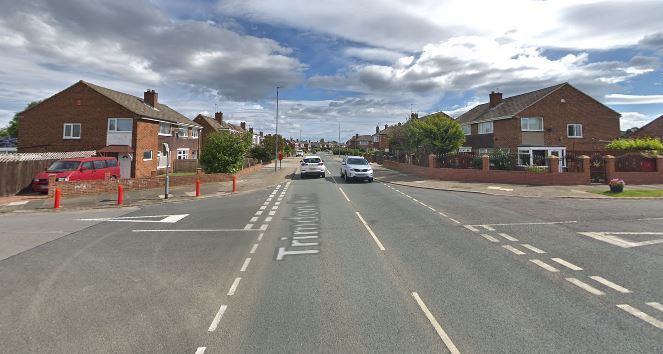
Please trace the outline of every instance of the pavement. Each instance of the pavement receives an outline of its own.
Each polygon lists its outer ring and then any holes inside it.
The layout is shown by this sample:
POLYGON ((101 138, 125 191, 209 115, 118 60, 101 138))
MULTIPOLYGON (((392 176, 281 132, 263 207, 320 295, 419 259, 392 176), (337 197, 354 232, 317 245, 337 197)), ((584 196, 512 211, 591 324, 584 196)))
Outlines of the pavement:
MULTIPOLYGON (((591 192, 602 192, 610 189, 604 184, 599 184, 568 186, 537 186, 493 183, 482 183, 436 180, 392 170, 376 164, 372 164, 375 178, 385 183, 397 185, 429 189, 483 194, 499 196, 506 196, 530 198, 569 198, 592 199, 657 199, 656 197, 650 198, 623 198, 601 195, 591 192)), ((644 185, 632 186, 628 185, 629 190, 635 190, 650 189, 663 190, 663 185, 644 185)))
POLYGON ((244 193, 129 208, 118 208, 56 213, 1 214, 0 249, 18 241, 15 233, 27 235, 52 228, 63 231, 48 242, 25 247, 0 262, 0 352, 226 353, 231 352, 533 352, 660 353, 663 349, 663 224, 660 201, 519 198, 416 188, 385 183, 343 183, 339 177, 339 163, 327 157, 327 178, 283 178, 275 185, 244 193), (27 218, 37 219, 50 215, 48 223, 31 223, 27 218))

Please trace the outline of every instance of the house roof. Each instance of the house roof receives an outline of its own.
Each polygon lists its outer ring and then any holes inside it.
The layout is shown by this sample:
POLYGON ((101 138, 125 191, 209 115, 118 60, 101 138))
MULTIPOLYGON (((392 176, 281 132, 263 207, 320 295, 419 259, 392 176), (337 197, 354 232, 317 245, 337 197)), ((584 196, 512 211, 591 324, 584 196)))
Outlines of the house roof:
POLYGON ((103 87, 81 80, 80 82, 134 113, 143 117, 152 118, 159 120, 180 124, 198 126, 199 125, 173 109, 166 105, 158 102, 155 108, 146 103, 142 98, 103 87))
POLYGON ((632 128, 627 130, 626 132, 626 136, 631 136, 641 134, 644 132, 651 126, 658 123, 659 121, 663 121, 663 115, 662 115, 657 118, 653 120, 639 128, 632 128))
POLYGON ((232 130, 238 130, 234 127, 235 126, 225 122, 220 122, 215 119, 211 117, 200 114, 194 119, 200 118, 199 117, 203 119, 206 122, 215 130, 223 130, 227 129, 232 130))
POLYGON ((388 128, 383 129, 378 132, 379 135, 388 135, 394 133, 397 129, 401 127, 401 126, 395 124, 393 125, 386 127, 388 128))
POLYGON ((501 103, 494 107, 490 108, 488 103, 484 103, 476 106, 467 112, 457 118, 460 123, 470 123, 491 120, 504 117, 512 117, 553 92, 566 85, 570 85, 567 83, 563 83, 557 85, 509 97, 502 99, 501 103))

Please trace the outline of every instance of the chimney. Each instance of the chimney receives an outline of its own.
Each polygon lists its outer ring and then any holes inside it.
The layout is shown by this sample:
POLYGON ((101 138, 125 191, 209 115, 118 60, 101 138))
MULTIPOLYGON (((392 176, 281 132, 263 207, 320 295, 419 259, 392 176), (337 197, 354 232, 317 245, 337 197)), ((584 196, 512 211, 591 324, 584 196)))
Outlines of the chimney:
POLYGON ((149 105, 153 107, 157 107, 158 97, 158 93, 153 90, 149 89, 145 91, 144 96, 144 102, 149 105))
POLYGON ((385 124, 384 129, 387 129, 388 128, 388 124, 385 124))
POLYGON ((489 107, 492 108, 498 105, 502 102, 502 93, 493 91, 491 91, 491 93, 489 95, 489 107))
POLYGON ((376 128, 376 134, 380 133, 379 132, 379 125, 377 125, 376 128))
POLYGON ((263 137, 263 133, 261 130, 259 133, 260 137, 263 137))
POLYGON ((240 125, 242 129, 242 130, 246 130, 246 124, 245 122, 241 122, 240 125))
POLYGON ((418 113, 411 113, 411 119, 418 119, 418 113))
POLYGON ((214 118, 214 119, 220 123, 223 123, 223 112, 216 112, 214 118))
POLYGON ((399 121, 398 126, 401 126, 401 122, 400 123, 399 121))
POLYGON ((250 133, 253 134, 253 130, 254 131, 252 127, 250 127, 249 130, 250 133))

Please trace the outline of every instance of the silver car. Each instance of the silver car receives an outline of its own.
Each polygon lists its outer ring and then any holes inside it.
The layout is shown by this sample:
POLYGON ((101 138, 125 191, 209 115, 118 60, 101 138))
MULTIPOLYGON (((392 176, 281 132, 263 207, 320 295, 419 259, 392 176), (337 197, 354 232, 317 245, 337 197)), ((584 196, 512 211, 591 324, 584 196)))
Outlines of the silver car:
POLYGON ((365 180, 369 182, 373 182, 373 171, 368 161, 364 157, 358 156, 348 156, 343 159, 341 166, 341 177, 347 182, 354 180, 365 180))

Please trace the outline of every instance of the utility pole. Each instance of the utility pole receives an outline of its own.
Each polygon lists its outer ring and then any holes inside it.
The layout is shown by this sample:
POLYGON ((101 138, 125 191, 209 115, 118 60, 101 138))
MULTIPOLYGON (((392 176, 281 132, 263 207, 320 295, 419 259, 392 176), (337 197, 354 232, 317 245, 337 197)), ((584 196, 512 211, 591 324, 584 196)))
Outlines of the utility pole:
POLYGON ((275 145, 275 156, 274 160, 275 162, 275 166, 274 171, 276 172, 277 170, 278 158, 278 128, 279 108, 279 92, 280 86, 276 86, 276 114, 275 145))
POLYGON ((339 154, 338 154, 340 158, 341 154, 341 145, 340 147, 341 141, 341 124, 339 121, 338 125, 339 123, 338 133, 338 137, 337 146, 339 154))

